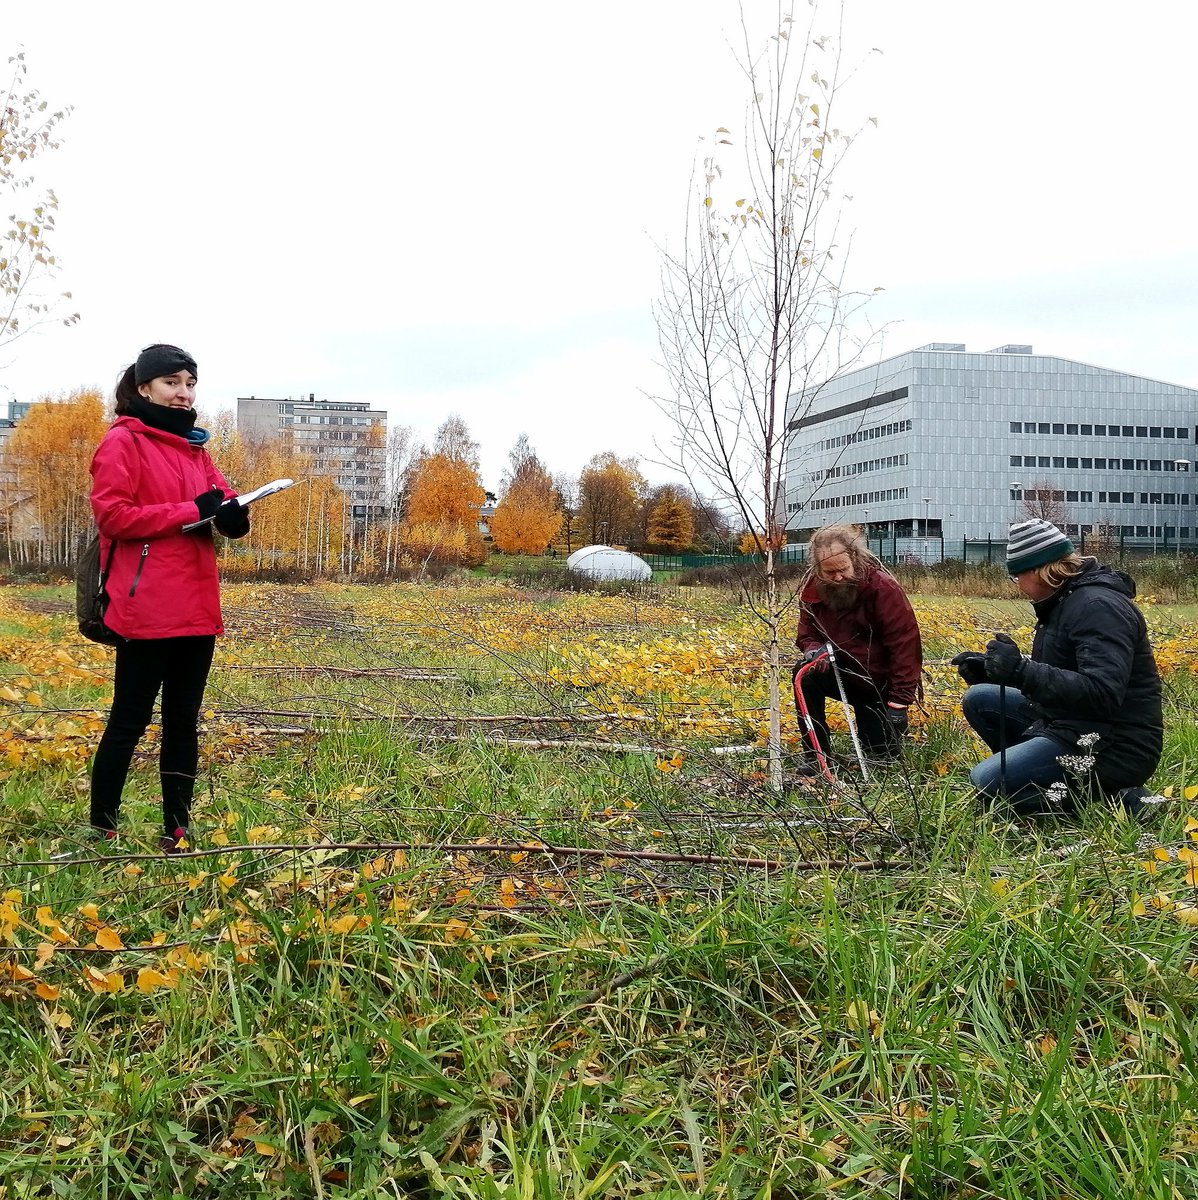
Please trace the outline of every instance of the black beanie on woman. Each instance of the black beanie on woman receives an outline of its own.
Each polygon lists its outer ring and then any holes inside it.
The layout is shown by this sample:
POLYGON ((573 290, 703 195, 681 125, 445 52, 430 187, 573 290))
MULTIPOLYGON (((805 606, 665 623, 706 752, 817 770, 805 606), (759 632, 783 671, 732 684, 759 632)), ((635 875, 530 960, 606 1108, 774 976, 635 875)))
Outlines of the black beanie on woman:
POLYGON ((175 346, 167 344, 154 344, 143 349, 136 362, 134 370, 134 385, 139 386, 156 378, 170 375, 186 368, 194 377, 198 374, 196 361, 185 351, 175 346))

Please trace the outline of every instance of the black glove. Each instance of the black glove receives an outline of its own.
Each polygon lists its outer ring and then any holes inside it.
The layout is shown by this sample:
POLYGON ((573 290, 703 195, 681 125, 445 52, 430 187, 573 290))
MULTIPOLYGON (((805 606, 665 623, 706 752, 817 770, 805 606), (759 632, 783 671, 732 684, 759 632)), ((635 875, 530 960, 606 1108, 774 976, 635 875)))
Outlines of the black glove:
POLYGON ((884 710, 885 716, 895 738, 900 740, 906 733, 909 726, 908 710, 904 708, 896 708, 886 704, 884 710))
POLYGON ((208 520, 214 517, 219 507, 224 501, 224 492, 219 488, 215 487, 196 497, 194 501, 199 512, 199 520, 208 520))
POLYGON ((217 531, 227 538, 235 539, 245 536, 250 530, 248 508, 239 504, 236 499, 230 499, 221 504, 216 511, 213 523, 217 531))
POLYGON ((811 664, 815 664, 812 669, 818 671, 825 669, 828 661, 826 647, 821 646, 804 652, 798 661, 796 669, 811 664))
POLYGON ((992 682, 1005 685, 1012 684, 1018 685, 1023 676, 1026 660, 1013 640, 1006 633, 997 633, 987 646, 984 661, 987 678, 992 682))
POLYGON ((985 665, 985 656, 979 652, 962 652, 952 658, 949 663, 956 667, 961 678, 969 687, 978 684, 988 681, 985 665))

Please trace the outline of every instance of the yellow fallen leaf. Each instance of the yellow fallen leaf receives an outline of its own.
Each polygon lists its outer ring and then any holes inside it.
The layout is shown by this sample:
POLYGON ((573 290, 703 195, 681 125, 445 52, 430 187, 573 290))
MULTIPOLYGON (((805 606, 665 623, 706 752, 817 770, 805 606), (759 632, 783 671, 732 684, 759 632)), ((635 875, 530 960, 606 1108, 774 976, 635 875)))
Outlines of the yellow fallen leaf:
POLYGON ((96 945, 102 949, 113 951, 124 949, 124 945, 118 933, 110 927, 105 926, 96 933, 95 938, 96 945))
POLYGON ((139 991, 148 994, 159 988, 170 989, 175 987, 178 981, 178 974, 174 971, 162 972, 153 968, 141 968, 138 972, 136 984, 139 991))
POLYGON ((128 877, 137 877, 143 873, 143 869, 141 865, 136 863, 128 863, 123 869, 121 873, 128 877))
POLYGON ((255 1141, 254 1144, 256 1150, 260 1155, 268 1157, 275 1156, 278 1152, 277 1148, 265 1142, 255 1141))
POLYGON ((35 993, 40 999, 48 1001, 55 1001, 59 998, 60 990, 58 986, 39 981, 35 988, 35 993))
POLYGON ((98 920, 98 908, 96 904, 92 903, 88 903, 79 907, 78 912, 89 920, 98 920))
POLYGON ((1184 800, 1191 801, 1198 797, 1198 785, 1191 785, 1184 788, 1183 792, 1184 800))

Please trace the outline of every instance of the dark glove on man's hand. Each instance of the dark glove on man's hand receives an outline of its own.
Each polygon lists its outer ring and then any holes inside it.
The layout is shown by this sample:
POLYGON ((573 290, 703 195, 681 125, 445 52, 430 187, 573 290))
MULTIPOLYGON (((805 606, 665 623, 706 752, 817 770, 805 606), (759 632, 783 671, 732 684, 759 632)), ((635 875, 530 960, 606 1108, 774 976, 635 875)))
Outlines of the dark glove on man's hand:
POLYGON ((244 536, 249 533, 250 527, 248 508, 242 506, 234 499, 230 499, 221 504, 216 511, 213 523, 217 531, 227 538, 236 539, 244 536))
POLYGON ((988 643, 984 659, 987 678, 992 682, 1005 685, 1018 684, 1023 676, 1026 660, 1013 640, 1006 633, 997 633, 993 639, 988 643))
POLYGON ((225 498, 223 491, 219 488, 215 487, 196 497, 194 501, 199 512, 199 520, 207 520, 213 518, 225 498))
POLYGON ((821 646, 807 651, 801 656, 797 665, 801 667, 811 664, 816 664, 811 668, 816 671, 825 669, 827 662, 827 652, 825 647, 821 646))
POLYGON ((906 734, 909 726, 908 710, 904 708, 897 708, 887 705, 884 710, 886 719, 895 737, 900 738, 906 734))
POLYGON ((987 681, 987 675, 985 665, 985 656, 979 652, 963 652, 958 654, 950 660, 950 664, 956 667, 961 678, 970 687, 987 681))

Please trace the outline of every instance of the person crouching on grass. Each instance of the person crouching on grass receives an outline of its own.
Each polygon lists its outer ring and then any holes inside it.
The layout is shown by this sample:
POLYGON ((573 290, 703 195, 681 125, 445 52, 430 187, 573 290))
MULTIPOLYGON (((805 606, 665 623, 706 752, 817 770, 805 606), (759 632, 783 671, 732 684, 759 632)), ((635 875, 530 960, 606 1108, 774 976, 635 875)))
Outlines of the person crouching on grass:
MULTIPOLYGON (((831 750, 826 718, 826 699, 840 699, 840 691, 825 654, 826 643, 832 643, 847 699, 852 707, 865 756, 878 762, 898 758, 908 725, 908 708, 919 694, 922 659, 921 632, 905 590, 865 545, 857 527, 832 524, 814 532, 808 544, 808 569, 800 584, 796 646, 803 653, 795 668, 796 706, 801 694, 826 761, 831 750)), ((820 770, 800 711, 800 729, 804 742, 804 760, 797 770, 800 775, 817 775, 820 770)))
POLYGON ((1115 800, 1136 816, 1155 800, 1143 787, 1159 762, 1164 742, 1161 685, 1143 615, 1134 603, 1135 583, 1127 574, 1077 554, 1069 537, 1048 521, 1032 519, 1010 525, 1006 563, 1011 578, 1031 603, 1037 619, 1030 656, 1024 656, 1009 635, 997 633, 983 653, 967 651, 951 660, 968 686, 962 701, 963 715, 993 753, 971 770, 971 781, 986 803, 1003 798, 1017 814, 1031 816, 1076 812, 1078 805, 1098 795, 1115 800))
POLYGON ((119 379, 115 394, 117 416, 93 456, 90 500, 100 537, 100 562, 111 560, 106 587, 109 602, 103 620, 117 636, 114 694, 109 717, 91 768, 91 840, 115 839, 119 806, 132 755, 151 718, 154 702, 161 690, 160 768, 163 826, 160 848, 171 854, 188 835, 188 823, 198 761, 198 718, 217 637, 223 630, 213 529, 233 539, 249 533, 248 510, 231 501, 234 494, 204 448, 209 433, 195 425, 196 361, 176 346, 158 344, 147 347, 119 379), (185 532, 184 526, 210 518, 213 522, 185 532))

